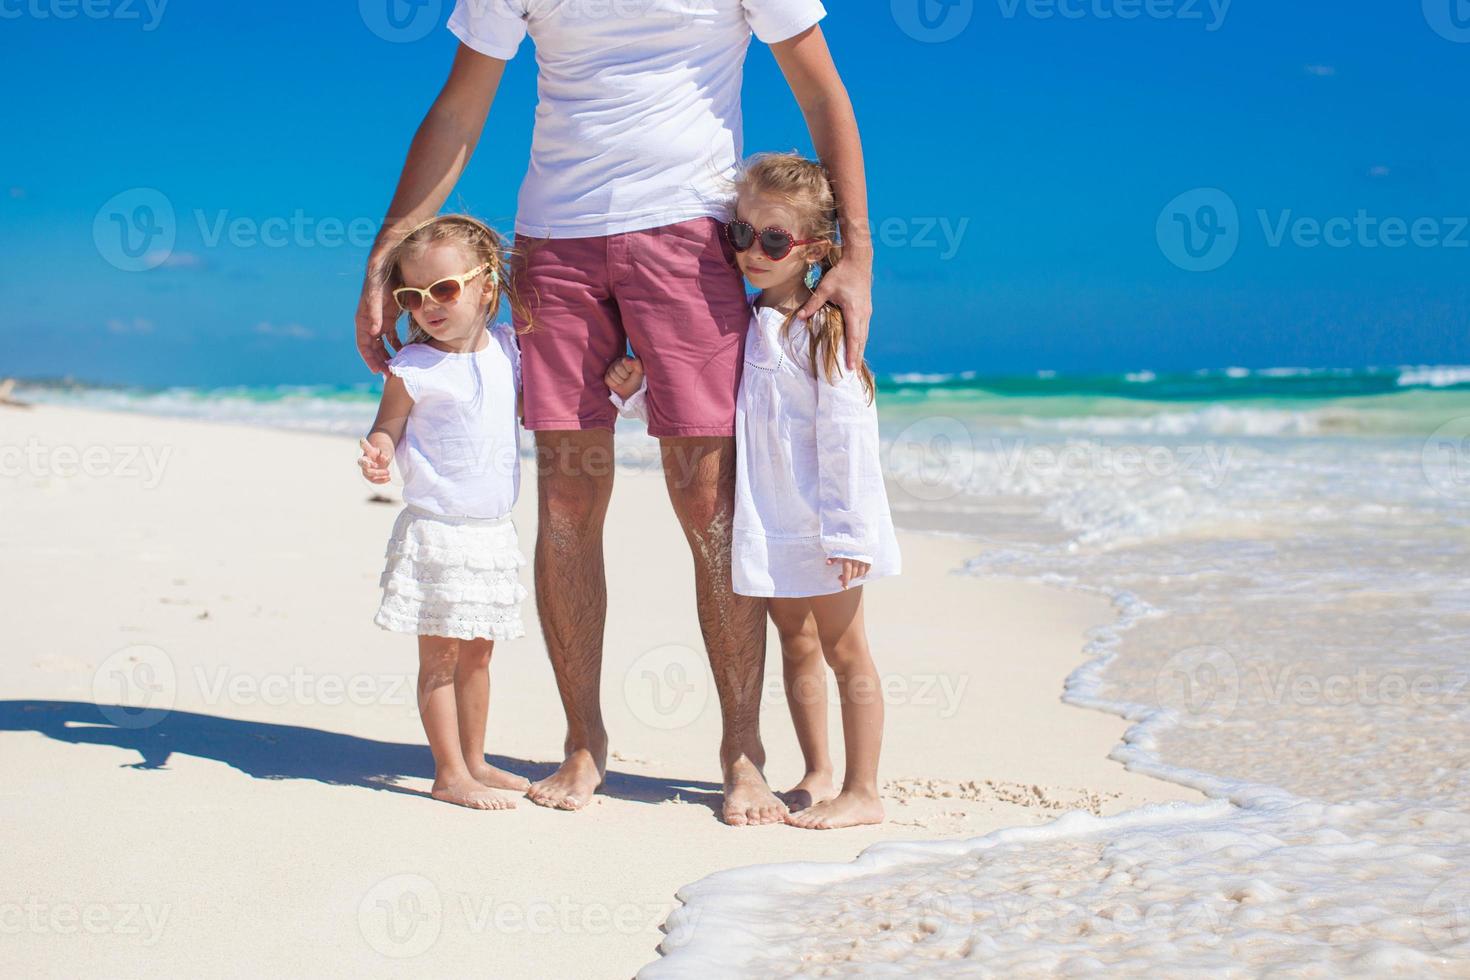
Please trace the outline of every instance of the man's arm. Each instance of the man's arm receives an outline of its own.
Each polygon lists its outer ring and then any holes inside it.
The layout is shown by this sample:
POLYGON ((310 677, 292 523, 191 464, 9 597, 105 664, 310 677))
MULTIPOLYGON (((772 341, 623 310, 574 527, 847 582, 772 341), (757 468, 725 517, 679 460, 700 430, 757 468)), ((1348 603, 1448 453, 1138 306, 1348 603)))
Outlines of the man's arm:
POLYGON ((843 245, 842 261, 822 280, 809 301, 797 314, 808 319, 829 300, 842 309, 847 336, 846 363, 848 370, 856 370, 865 350, 872 307, 871 294, 873 253, 869 223, 864 163, 859 131, 852 106, 819 26, 814 27, 770 47, 803 113, 817 153, 829 173, 835 193, 843 245))
POLYGON ((503 74, 506 61, 482 55, 461 43, 448 79, 413 138, 393 199, 371 251, 356 317, 357 346, 364 361, 373 372, 385 375, 391 351, 384 342, 399 346, 392 326, 398 310, 382 284, 382 263, 390 247, 408 230, 436 214, 452 190, 476 147, 503 74))

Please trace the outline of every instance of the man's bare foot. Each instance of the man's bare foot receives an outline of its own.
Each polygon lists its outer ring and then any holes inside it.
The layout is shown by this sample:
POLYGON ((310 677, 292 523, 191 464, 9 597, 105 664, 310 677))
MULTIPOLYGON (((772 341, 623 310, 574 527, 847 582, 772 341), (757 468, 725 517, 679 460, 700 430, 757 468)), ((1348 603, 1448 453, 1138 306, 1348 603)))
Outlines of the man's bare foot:
POLYGON ((836 796, 837 792, 831 772, 810 772, 792 789, 778 795, 792 813, 803 811, 816 804, 825 802, 836 796))
POLYGON ((462 777, 458 779, 441 781, 436 779, 431 790, 432 799, 474 809, 487 810, 502 810, 515 808, 517 804, 515 798, 497 790, 488 787, 472 778, 462 777))
POLYGON ((722 817, 725 823, 732 826, 746 826, 779 823, 788 815, 786 805, 771 791, 763 775, 757 767, 745 757, 728 767, 724 780, 724 800, 722 817))
POLYGON ((478 782, 488 787, 519 792, 523 792, 529 788, 530 782, 526 777, 501 769, 482 760, 478 762, 467 760, 467 766, 472 777, 478 782))
POLYGON ((875 795, 859 795, 844 791, 832 799, 815 805, 798 813, 788 815, 786 821, 789 825, 805 829, 835 829, 862 825, 882 823, 884 816, 884 810, 880 799, 875 795))
POLYGON ((539 805, 562 810, 578 810, 589 804, 595 792, 601 786, 605 769, 605 759, 597 759, 587 749, 580 749, 572 752, 558 769, 549 777, 531 784, 526 791, 526 796, 539 805))

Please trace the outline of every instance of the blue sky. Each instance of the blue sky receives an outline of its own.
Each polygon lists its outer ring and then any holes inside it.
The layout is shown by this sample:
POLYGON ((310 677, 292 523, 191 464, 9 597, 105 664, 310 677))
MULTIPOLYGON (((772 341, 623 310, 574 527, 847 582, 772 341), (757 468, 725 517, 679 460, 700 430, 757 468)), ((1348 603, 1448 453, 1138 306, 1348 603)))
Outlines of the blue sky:
MULTIPOLYGON (((1470 362, 1470 137, 1462 101, 1470 85, 1470 5, 1464 0, 1398 4, 1173 0, 831 0, 824 26, 857 108, 867 147, 872 212, 880 243, 870 359, 877 371, 974 369, 985 373, 1470 362)), ((49 0, 0 0, 7 139, 0 141, 0 286, 8 297, 0 373, 140 384, 344 383, 366 378, 350 336, 368 229, 384 210, 412 132, 445 76, 456 41, 442 27, 452 4, 421 0, 404 32, 388 27, 386 0, 325 4, 215 4, 130 0, 49 0), (155 229, 171 208, 175 237, 164 265, 134 272, 108 216, 152 205, 155 229)), ((529 44, 512 64, 478 151, 452 202, 508 229, 531 138, 535 66, 529 44)), ((745 90, 746 150, 811 148, 800 117, 766 48, 753 43, 745 90)))

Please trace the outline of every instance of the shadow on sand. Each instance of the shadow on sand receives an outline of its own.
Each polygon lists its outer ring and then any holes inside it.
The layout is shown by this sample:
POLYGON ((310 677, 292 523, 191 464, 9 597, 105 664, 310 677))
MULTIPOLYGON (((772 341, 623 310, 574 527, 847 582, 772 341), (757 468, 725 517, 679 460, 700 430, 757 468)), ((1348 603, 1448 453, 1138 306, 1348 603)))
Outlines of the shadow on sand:
MULTIPOLYGON (((179 710, 145 713, 123 706, 72 701, 0 700, 0 732, 32 731, 69 744, 105 745, 138 753, 139 760, 125 765, 142 770, 165 769, 171 756, 177 754, 219 761, 256 779, 307 779, 330 785, 350 786, 422 796, 428 795, 396 784, 401 778, 433 779, 433 763, 427 745, 392 743, 304 727, 239 720, 179 710)), ((602 793, 610 797, 644 803, 658 803, 678 799, 707 806, 719 813, 722 787, 717 783, 664 779, 609 770, 602 793)), ((489 755, 490 763, 537 780, 553 772, 556 764, 489 755)))

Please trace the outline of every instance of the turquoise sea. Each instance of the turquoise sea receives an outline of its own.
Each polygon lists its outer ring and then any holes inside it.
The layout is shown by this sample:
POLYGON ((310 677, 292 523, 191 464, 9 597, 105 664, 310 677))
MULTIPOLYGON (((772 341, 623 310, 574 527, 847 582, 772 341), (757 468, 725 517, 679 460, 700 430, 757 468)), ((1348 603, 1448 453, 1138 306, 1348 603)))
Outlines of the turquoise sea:
MULTIPOLYGON (((1148 371, 1107 375, 1070 375, 1045 372, 1021 376, 988 376, 979 370, 939 374, 902 373, 879 376, 880 414, 886 426, 941 412, 976 422, 1036 430, 1052 429, 1108 435, 1153 432, 1163 435, 1192 432, 1247 435, 1394 434, 1429 433, 1449 415, 1470 411, 1470 366, 1405 366, 1368 368, 1227 368, 1158 374, 1148 371)), ((348 385, 199 388, 137 388, 96 386, 62 380, 23 381, 20 393, 35 400, 298 429, 356 432, 370 419, 379 388, 375 381, 348 385)))

